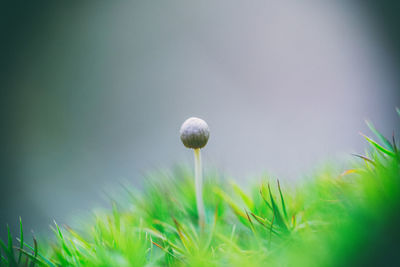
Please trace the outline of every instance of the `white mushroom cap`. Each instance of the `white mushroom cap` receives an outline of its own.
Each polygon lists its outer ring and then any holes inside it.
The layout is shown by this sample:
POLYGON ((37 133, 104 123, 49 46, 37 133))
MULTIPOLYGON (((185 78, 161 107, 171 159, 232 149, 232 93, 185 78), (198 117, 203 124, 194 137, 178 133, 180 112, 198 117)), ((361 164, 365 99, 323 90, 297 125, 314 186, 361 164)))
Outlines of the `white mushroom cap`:
POLYGON ((207 124, 204 120, 195 117, 191 117, 185 121, 182 125, 180 129, 180 137, 183 143, 186 147, 195 149, 204 147, 207 143, 209 138, 209 128, 207 124))

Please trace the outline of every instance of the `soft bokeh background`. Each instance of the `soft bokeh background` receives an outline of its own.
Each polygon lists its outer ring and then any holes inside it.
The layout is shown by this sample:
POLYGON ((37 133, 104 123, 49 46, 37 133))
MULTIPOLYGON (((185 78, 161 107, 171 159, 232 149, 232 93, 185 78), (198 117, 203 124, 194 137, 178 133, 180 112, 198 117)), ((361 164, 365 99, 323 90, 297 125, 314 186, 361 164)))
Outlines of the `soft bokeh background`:
POLYGON ((198 116, 210 123, 211 137, 203 155, 208 166, 215 166, 242 181, 267 170, 288 181, 296 180, 324 160, 343 160, 351 152, 362 152, 366 145, 357 132, 366 130, 363 119, 370 118, 385 135, 390 136, 393 130, 400 131, 394 107, 400 106, 399 87, 399 30, 397 23, 399 6, 396 2, 362 1, 208 1, 101 1, 45 4, 39 1, 1 3, 1 55, 0 64, 1 108, 0 234, 4 235, 6 222, 16 231, 18 217, 22 216, 26 228, 43 232, 54 219, 63 224, 74 216, 103 204, 101 191, 125 180, 140 184, 142 173, 155 168, 169 167, 178 162, 192 162, 192 153, 181 145, 178 134, 180 125, 188 116, 198 116))

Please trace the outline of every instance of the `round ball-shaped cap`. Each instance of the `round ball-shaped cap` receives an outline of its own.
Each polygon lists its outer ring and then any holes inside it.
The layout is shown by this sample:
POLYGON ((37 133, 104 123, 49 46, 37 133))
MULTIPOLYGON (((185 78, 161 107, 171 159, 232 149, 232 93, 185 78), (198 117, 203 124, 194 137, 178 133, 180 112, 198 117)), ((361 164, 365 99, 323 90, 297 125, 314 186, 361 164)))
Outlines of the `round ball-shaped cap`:
POLYGON ((191 117, 185 121, 182 125, 180 129, 180 137, 183 143, 186 147, 195 149, 204 147, 207 143, 209 138, 209 128, 207 124, 204 120, 195 117, 191 117))

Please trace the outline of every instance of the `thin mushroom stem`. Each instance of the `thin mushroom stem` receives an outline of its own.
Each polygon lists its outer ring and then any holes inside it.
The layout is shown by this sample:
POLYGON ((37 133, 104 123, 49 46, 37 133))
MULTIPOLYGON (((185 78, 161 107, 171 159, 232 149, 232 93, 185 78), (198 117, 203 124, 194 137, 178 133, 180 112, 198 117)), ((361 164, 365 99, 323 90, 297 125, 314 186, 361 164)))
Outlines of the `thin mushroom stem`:
POLYGON ((195 164, 195 184, 196 198, 198 217, 199 226, 204 229, 205 221, 205 211, 203 202, 202 189, 202 164, 201 157, 200 148, 196 148, 195 150, 194 148, 195 164))

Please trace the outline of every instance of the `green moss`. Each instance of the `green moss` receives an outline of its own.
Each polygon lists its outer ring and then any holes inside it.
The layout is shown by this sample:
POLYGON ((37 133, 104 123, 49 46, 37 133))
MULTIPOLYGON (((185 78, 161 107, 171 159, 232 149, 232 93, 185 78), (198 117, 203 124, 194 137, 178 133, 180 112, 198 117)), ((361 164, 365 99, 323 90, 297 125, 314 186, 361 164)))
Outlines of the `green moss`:
POLYGON ((372 145, 369 153, 352 168, 339 175, 333 171, 316 173, 313 178, 291 189, 280 186, 276 180, 266 178, 262 184, 252 187, 248 192, 237 185, 227 181, 217 172, 205 172, 204 196, 206 215, 206 225, 204 229, 198 226, 193 170, 183 167, 177 167, 171 171, 153 173, 147 177, 143 190, 126 189, 130 196, 114 203, 112 209, 103 211, 95 216, 95 220, 83 223, 79 232, 74 229, 54 227, 56 241, 43 240, 32 245, 24 242, 22 247, 10 237, 8 242, 0 242, 2 252, 1 265, 12 266, 31 264, 49 266, 258 266, 378 266, 399 265, 400 215, 400 159, 399 148, 379 134, 370 124, 383 146, 368 137, 367 141, 372 145))

